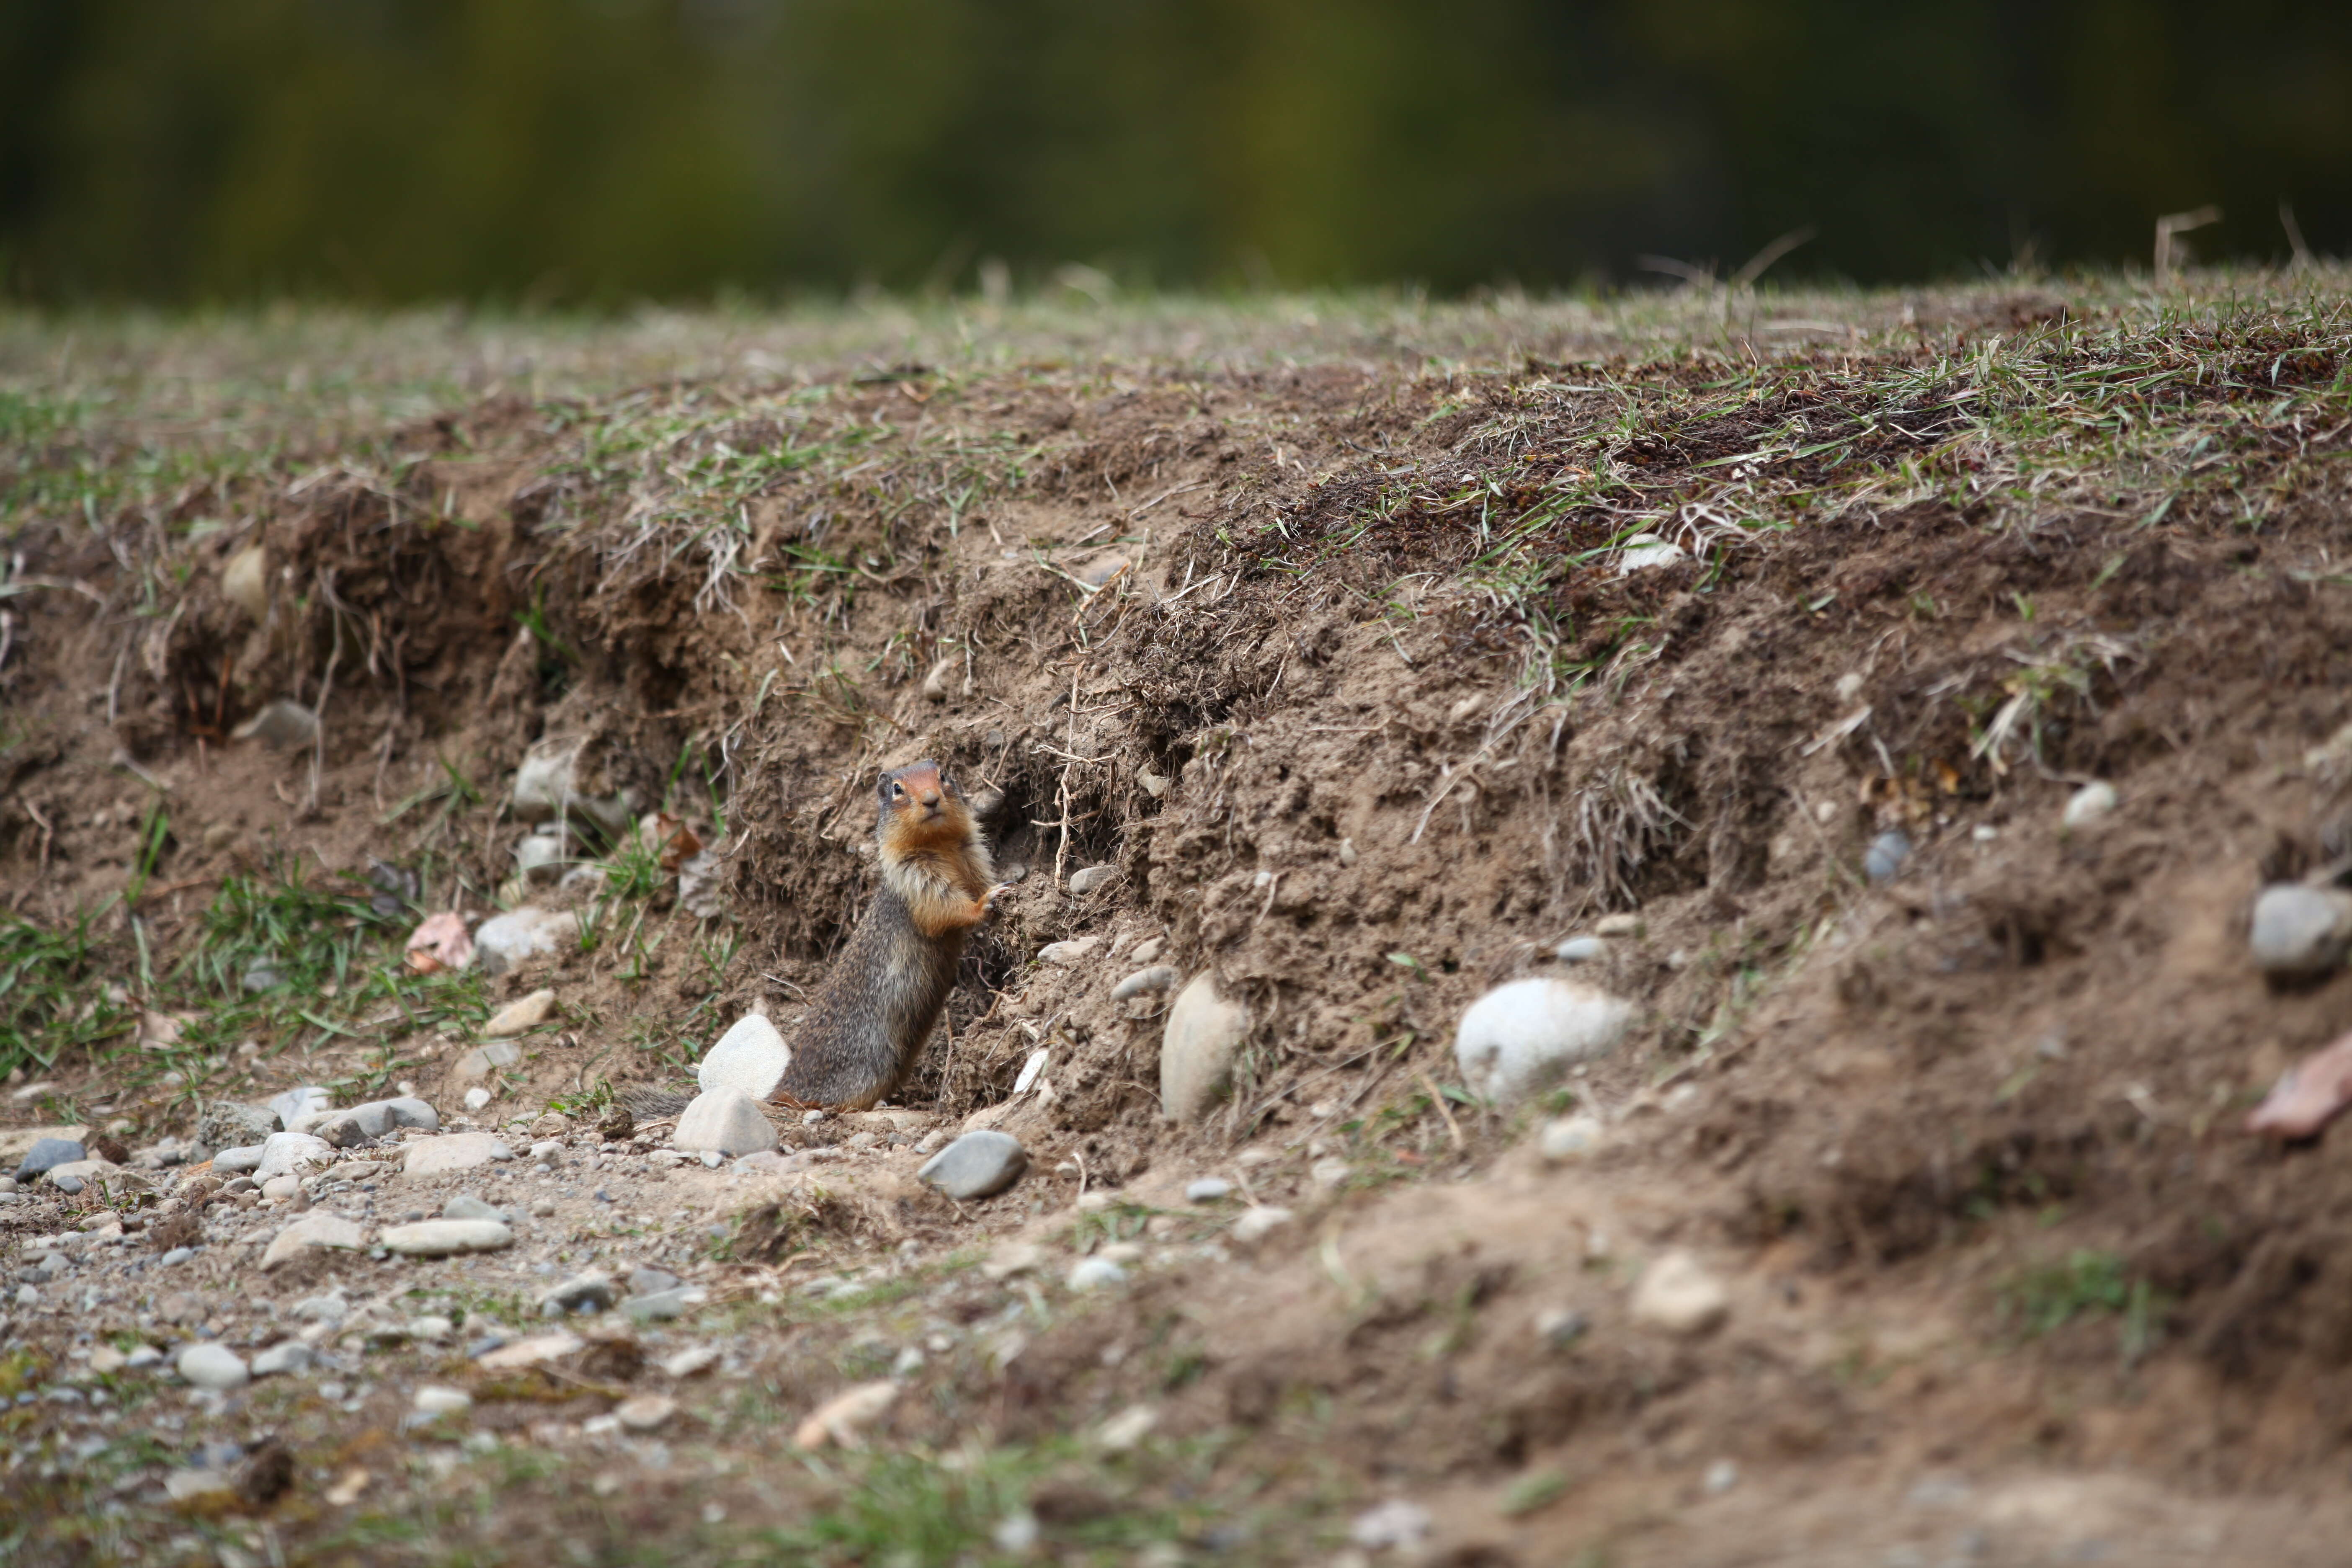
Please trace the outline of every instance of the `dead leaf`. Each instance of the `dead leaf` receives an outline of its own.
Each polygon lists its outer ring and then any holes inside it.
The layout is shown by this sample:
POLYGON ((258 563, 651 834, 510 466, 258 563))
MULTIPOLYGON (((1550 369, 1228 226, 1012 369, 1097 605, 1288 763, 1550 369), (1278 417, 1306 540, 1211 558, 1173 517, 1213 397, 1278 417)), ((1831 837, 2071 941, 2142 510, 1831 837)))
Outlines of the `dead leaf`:
POLYGON ((2315 1137, 2352 1101, 2352 1035, 2346 1035, 2288 1069, 2262 1103, 2246 1118, 2246 1131, 2290 1139, 2315 1137))

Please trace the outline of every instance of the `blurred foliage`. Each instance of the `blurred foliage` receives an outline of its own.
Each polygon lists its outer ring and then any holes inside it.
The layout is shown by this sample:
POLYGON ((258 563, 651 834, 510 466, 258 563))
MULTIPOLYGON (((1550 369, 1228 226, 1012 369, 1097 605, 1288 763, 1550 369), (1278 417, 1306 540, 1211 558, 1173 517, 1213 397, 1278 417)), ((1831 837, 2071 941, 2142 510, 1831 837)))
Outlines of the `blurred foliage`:
POLYGON ((1874 280, 2074 260, 2146 260, 2156 216, 2219 202, 2227 219, 2194 237, 2205 255, 2284 256, 2283 197, 2322 251, 2352 238, 2352 6, 2300 0, 1948 0, 1895 6, 1858 0, 0 0, 0 288, 29 299, 225 300, 289 291, 383 300, 456 296, 553 304, 860 286, 969 290, 992 257, 1033 286, 1079 262, 1126 286, 1325 285, 1410 279, 1443 290, 1513 279, 1533 288, 1633 276, 1645 251, 1728 269, 1787 230, 1819 229, 1782 272, 1874 280))

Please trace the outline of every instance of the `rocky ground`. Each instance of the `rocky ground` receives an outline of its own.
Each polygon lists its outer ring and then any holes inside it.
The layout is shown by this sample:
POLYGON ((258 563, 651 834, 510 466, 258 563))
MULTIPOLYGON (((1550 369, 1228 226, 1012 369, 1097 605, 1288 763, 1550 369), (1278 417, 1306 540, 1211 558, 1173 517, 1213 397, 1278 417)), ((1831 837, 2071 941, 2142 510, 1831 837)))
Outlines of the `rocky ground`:
POLYGON ((2342 1213, 2352 759, 2345 470, 2352 372, 2339 274, 2036 280, 1914 293, 938 308, 563 324, 286 314, 202 323, 0 319, 0 1161, 1 1543, 26 1563, 446 1562, 1937 1563, 2338 1560, 2352 1279, 2342 1213), (1012 887, 971 949, 941 1029, 894 1105, 814 1117, 760 1103, 866 891, 874 773, 929 754, 966 781, 1012 887))

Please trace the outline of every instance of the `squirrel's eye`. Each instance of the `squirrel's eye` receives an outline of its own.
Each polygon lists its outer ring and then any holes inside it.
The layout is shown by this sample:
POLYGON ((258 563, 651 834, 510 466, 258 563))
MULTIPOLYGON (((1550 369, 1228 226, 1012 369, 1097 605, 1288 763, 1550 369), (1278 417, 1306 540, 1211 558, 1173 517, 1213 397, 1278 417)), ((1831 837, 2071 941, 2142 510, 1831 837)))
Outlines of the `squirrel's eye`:
POLYGON ((903 798, 906 792, 903 784, 894 783, 892 786, 892 794, 894 797, 903 798))

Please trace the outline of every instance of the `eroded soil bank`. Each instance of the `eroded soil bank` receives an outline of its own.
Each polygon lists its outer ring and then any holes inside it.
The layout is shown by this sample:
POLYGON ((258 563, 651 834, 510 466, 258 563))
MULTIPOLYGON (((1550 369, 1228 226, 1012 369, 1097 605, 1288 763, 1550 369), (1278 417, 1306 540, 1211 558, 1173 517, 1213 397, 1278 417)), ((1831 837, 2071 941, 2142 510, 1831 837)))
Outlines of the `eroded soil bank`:
POLYGON ((16 323, 0 361, 8 540, 0 772, 12 1137, 81 1129, 129 1171, 24 1185, 5 1205, 7 1536, 22 1561, 1411 1561, 1632 1563, 2336 1560, 2348 1365, 2342 1134, 2284 1144, 2242 1131, 2247 1109, 2348 1022, 2340 966, 2267 980, 2248 951, 2247 910, 2265 883, 2332 884, 2352 835, 2343 279, 2218 277, 2164 299, 2120 282, 1889 296, 1224 311, 639 324, 596 333, 445 322, 96 331, 73 372, 58 324, 16 323), (876 772, 929 755, 985 796, 1005 895, 910 1086, 883 1112, 779 1125, 785 1158, 715 1168, 602 1130, 617 1086, 681 1087, 720 1029, 756 1008, 785 1034, 866 897, 876 772), (282 1200, 179 1160, 205 1110, 300 1086, 427 1100, 442 1128, 353 1148, 282 1200), (1635 1020, 1612 1050, 1512 1104, 1474 1094, 1453 1050, 1462 1012, 1494 985, 1547 975, 1622 997, 1635 1020), (1197 1120, 1166 1118, 1160 1063, 1171 990, 1113 991, 1150 966, 1213 982, 1248 1017, 1227 1090, 1197 1120), (518 769, 560 751, 580 799, 685 825, 705 859, 583 830, 543 882, 517 878, 518 769), (404 968, 417 921, 521 903, 572 915, 564 942, 494 976, 404 968), (1003 1195, 958 1205, 914 1179, 929 1146, 982 1124, 1021 1139, 1029 1172, 1003 1195), (512 1245, 474 1257, 378 1256, 383 1231, 463 1195, 505 1213, 512 1245), (845 1447, 793 1448, 809 1412, 865 1384, 896 1390, 845 1447), (215 1392, 171 1370, 194 1342, 310 1364, 215 1392), (262 1262, 297 1209, 351 1219, 363 1246, 262 1262), (1680 1332, 1642 1296, 1664 1258, 1722 1293, 1680 1332), (332 338, 362 353, 334 416, 289 374, 332 338), (398 1162, 472 1129, 517 1156, 425 1177, 398 1162), (478 1053, 492 1013, 544 988, 555 1009, 509 1052, 478 1053), (615 1306, 550 1321, 541 1298, 592 1268, 612 1277, 615 1306), (626 1309, 637 1268, 677 1276, 679 1316, 626 1309), (581 1341, 536 1362, 497 1353, 559 1330, 581 1341))

